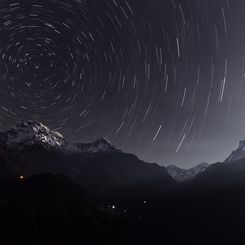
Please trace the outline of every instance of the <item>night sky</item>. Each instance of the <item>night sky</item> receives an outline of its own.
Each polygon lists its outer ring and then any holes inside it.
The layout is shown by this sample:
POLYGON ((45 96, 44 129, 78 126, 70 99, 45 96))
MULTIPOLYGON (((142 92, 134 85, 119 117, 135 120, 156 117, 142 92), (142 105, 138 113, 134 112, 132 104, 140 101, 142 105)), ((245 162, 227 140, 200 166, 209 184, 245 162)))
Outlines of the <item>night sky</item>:
POLYGON ((19 121, 30 119, 40 121, 48 126, 61 132, 67 138, 73 141, 88 142, 104 136, 117 147, 125 151, 134 153, 144 160, 166 165, 174 163, 183 167, 189 167, 205 161, 214 162, 225 158, 245 135, 245 0, 65 0, 0 0, 0 118, 1 130, 15 125, 19 121))

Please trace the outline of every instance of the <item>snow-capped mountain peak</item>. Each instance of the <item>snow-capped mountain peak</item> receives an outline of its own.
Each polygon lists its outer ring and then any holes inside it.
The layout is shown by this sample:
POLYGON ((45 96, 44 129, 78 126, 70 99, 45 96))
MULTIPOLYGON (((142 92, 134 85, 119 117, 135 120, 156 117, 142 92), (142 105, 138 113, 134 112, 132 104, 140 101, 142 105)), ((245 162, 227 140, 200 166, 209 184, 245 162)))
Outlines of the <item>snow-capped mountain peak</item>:
POLYGON ((45 147, 63 151, 65 153, 92 153, 105 152, 118 151, 107 139, 101 138, 91 143, 72 143, 66 140, 63 135, 56 131, 51 130, 46 126, 40 122, 32 121, 27 121, 25 122, 21 122, 11 129, 7 131, 0 132, 0 142, 1 142, 9 147, 14 147, 18 146, 22 148, 23 146, 27 145, 40 144, 45 147))
POLYGON ((240 159, 245 158, 245 140, 240 140, 239 143, 238 148, 231 153, 228 158, 225 159, 224 163, 228 163, 233 162, 240 159))
POLYGON ((64 147, 66 143, 66 142, 63 136, 58 132, 51 130, 43 124, 39 122, 31 121, 27 121, 25 122, 21 122, 17 124, 17 126, 5 132, 1 132, 0 135, 0 140, 6 144, 9 145, 29 144, 40 143, 55 147, 64 147))

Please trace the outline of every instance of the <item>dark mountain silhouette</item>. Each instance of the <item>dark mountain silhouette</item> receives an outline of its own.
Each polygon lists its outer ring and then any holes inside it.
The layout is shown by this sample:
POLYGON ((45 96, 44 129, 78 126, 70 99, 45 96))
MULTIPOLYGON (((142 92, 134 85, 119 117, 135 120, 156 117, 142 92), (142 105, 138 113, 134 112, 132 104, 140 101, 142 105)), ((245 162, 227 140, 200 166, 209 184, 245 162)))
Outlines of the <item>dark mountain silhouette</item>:
POLYGON ((85 144, 83 143, 71 143, 64 139, 62 135, 49 129, 40 123, 29 121, 27 122, 18 124, 16 127, 6 132, 2 132, 0 136, 1 141, 0 148, 0 157, 2 165, 2 169, 6 174, 2 177, 11 176, 29 176, 35 174, 54 172, 65 175, 76 183, 78 183, 92 194, 104 201, 108 203, 112 202, 127 201, 135 198, 144 199, 154 195, 158 195, 160 191, 167 191, 176 187, 176 183, 170 176, 165 168, 155 164, 146 163, 138 159, 135 155, 126 153, 116 149, 105 139, 100 139, 92 143, 85 144))
POLYGON ((243 150, 245 146, 245 141, 240 141, 238 148, 232 152, 228 158, 223 162, 219 162, 211 165, 203 172, 199 174, 192 179, 188 183, 189 188, 198 189, 198 188, 207 189, 213 189, 231 187, 236 185, 243 184, 245 179, 245 156, 241 156, 244 154, 243 150))
POLYGON ((91 143, 70 143, 60 134, 49 129, 42 124, 29 121, 18 125, 14 128, 0 134, 0 226, 1 240, 8 244, 70 244, 77 239, 82 244, 221 244, 244 244, 245 240, 244 230, 245 218, 245 161, 242 144, 223 162, 205 166, 189 173, 186 181, 177 183, 168 173, 167 169, 156 164, 145 163, 132 154, 125 153, 113 147, 107 139, 99 139, 91 143))

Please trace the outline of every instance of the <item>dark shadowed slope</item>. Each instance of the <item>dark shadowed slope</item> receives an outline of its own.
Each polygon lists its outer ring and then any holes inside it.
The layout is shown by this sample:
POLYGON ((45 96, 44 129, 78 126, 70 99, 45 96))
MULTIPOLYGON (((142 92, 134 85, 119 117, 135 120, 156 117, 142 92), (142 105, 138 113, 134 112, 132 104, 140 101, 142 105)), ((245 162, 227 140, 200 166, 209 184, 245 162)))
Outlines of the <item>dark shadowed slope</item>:
POLYGON ((15 179, 3 182, 0 182, 0 225, 1 243, 6 244, 72 244, 76 243, 81 244, 119 244, 124 238, 120 233, 123 226, 127 232, 126 218, 116 211, 106 209, 99 205, 97 201, 86 192, 82 190, 64 177, 51 174, 41 174, 43 175, 33 176, 29 178, 15 179))

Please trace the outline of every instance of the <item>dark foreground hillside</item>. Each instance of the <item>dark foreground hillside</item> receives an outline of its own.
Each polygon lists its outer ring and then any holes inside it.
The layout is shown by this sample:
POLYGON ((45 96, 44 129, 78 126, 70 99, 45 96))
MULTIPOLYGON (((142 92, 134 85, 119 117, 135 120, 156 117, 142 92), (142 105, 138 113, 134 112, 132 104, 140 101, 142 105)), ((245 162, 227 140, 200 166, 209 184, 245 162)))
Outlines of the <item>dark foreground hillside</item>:
POLYGON ((245 182, 228 187, 194 190, 187 187, 175 191, 172 195, 155 197, 143 202, 136 200, 127 210, 123 209, 124 204, 115 208, 102 206, 88 193, 64 177, 51 174, 43 174, 28 178, 5 181, 0 183, 0 226, 1 244, 135 244, 245 244, 245 182))
POLYGON ((243 185, 235 186, 229 188, 208 190, 199 192, 185 191, 180 193, 166 201, 159 200, 148 204, 148 207, 141 213, 144 215, 143 222, 149 225, 149 230, 153 239, 160 242, 168 244, 245 244, 245 234, 244 230, 245 224, 245 182, 243 185))
POLYGON ((75 244, 75 242, 79 244, 116 244, 127 243, 128 237, 123 233, 130 234, 131 225, 134 226, 136 222, 128 222, 126 217, 118 211, 103 208, 97 201, 86 192, 82 190, 79 186, 75 185, 64 177, 51 174, 40 175, 22 179, 14 179, 0 183, 0 244, 75 244))

